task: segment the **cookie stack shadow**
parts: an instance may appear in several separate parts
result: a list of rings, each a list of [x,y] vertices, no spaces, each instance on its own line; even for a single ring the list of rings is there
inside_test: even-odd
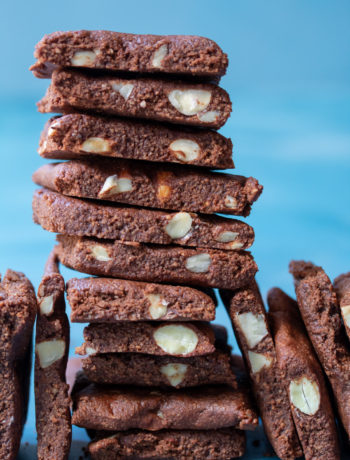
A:
[[[88,429],[94,438],[88,448],[93,459],[100,459],[154,455],[158,458],[232,458],[244,454],[244,430],[257,427],[258,419],[246,385],[241,385],[235,375],[235,365],[224,329],[210,324],[215,318],[216,303],[213,288],[221,289],[230,306],[239,295],[244,314],[237,321],[249,327],[247,349],[254,372],[259,372],[269,358],[254,347],[263,325],[250,320],[263,307],[254,279],[257,267],[248,250],[254,239],[253,229],[243,221],[216,215],[246,216],[263,189],[255,179],[212,171],[233,167],[231,141],[216,132],[227,120],[232,109],[229,95],[217,85],[227,66],[227,57],[213,41],[197,37],[160,37],[84,31],[52,34],[43,39],[36,48],[37,62],[32,69],[37,76],[52,78],[46,97],[38,105],[40,112],[62,113],[48,122],[41,136],[39,152],[43,158],[69,161],[46,164],[34,173],[33,181],[41,187],[34,193],[33,219],[45,229],[58,234],[55,253],[62,264],[93,277],[69,280],[66,287],[72,322],[91,323],[84,329],[84,344],[76,351],[83,356],[83,370],[77,378],[73,392],[73,424]],[[274,345],[266,343],[267,355]]]

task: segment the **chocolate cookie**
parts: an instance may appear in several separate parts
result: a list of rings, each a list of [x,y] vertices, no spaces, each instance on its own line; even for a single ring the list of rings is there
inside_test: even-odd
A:
[[[278,365],[284,375],[283,382],[288,392],[294,421],[306,460],[319,459],[340,460],[340,452],[334,415],[323,372],[306,332],[300,316],[296,302],[279,289],[275,288],[268,293],[269,318],[273,333]]]
[[[253,228],[241,221],[217,216],[206,216],[185,212],[172,213],[163,211],[129,207],[90,201],[65,196],[47,189],[40,189],[35,191],[33,199],[33,219],[46,230],[57,233],[80,236],[89,236],[98,238],[158,244],[169,244],[173,243],[184,246],[204,247],[231,250],[249,248],[254,241],[254,233]]]
[[[65,286],[64,279],[60,274],[55,254],[52,251],[45,268],[45,272],[38,290],[38,313],[36,327],[35,390],[37,442],[37,454],[39,460],[58,459],[68,460],[71,442],[71,424],[70,401],[68,394],[68,386],[66,382],[66,370],[69,347],[69,323],[65,311],[65,302],[64,298]]]
[[[208,83],[198,83],[151,78],[124,78],[108,75],[94,75],[72,70],[57,69],[53,71],[50,85],[43,99],[37,103],[39,112],[46,113],[65,113],[84,112],[152,120],[171,123],[218,129],[225,124],[231,113],[232,106],[229,96],[226,91],[214,84]]]
[[[283,376],[277,364],[276,355],[273,339],[268,326],[266,311],[257,285],[255,281],[245,287],[235,291],[220,291],[221,296],[228,311],[234,331],[248,370],[253,390],[263,423],[265,432],[278,457],[285,459],[293,459],[302,455],[296,431],[294,425],[287,391],[283,382]]]
[[[290,263],[290,271],[294,277],[296,294],[300,311],[310,339],[326,374],[331,384],[340,417],[348,436],[350,436],[350,355],[349,344],[341,320],[339,308],[335,291],[328,277],[321,267],[316,266],[309,262],[295,261]]]
[[[95,31],[81,30],[77,31],[55,32],[44,36],[36,46],[34,56],[38,61],[30,68],[38,78],[49,78],[54,67],[81,67],[114,71],[146,73],[166,73],[204,77],[215,77],[224,75],[228,64],[228,57],[215,42],[204,37],[185,35],[149,35],[131,34],[100,30]]]
[[[344,325],[348,336],[350,339],[350,271],[337,277],[334,281],[333,285],[336,292]]]
[[[169,460],[194,460],[203,459],[218,460],[235,458],[243,455],[245,450],[245,437],[244,432],[230,428],[229,429],[207,430],[208,431],[194,430],[164,430],[156,432],[136,431],[119,432],[105,438],[96,440],[90,443],[88,449],[91,456],[92,460],[97,460],[140,459],[154,459],[165,458]]]
[[[212,299],[200,290],[184,287],[146,283],[106,278],[86,278],[81,279],[73,278],[67,282],[67,296],[71,309],[71,322],[114,323],[118,321],[147,321],[151,320],[174,321],[211,321],[215,319],[215,305]]]
[[[227,251],[183,248],[170,246],[159,246],[143,245],[139,243],[126,243],[88,238],[73,237],[60,234],[57,238],[58,242],[57,251],[60,260],[64,265],[87,274],[120,278],[140,281],[193,285],[226,288],[237,288],[248,283],[255,275],[257,267],[250,253],[242,251]]]
[[[236,388],[236,380],[230,364],[230,356],[226,353],[218,350],[208,355],[182,358],[174,358],[167,356],[155,356],[138,353],[114,353],[93,355],[83,359],[83,369],[88,379],[92,382],[103,384],[133,385],[160,387],[167,387],[171,386],[176,388],[189,387],[211,384],[226,384]]]
[[[165,322],[160,324],[151,322],[120,322],[113,324],[91,324],[84,329],[84,335],[85,343],[80,347],[76,349],[76,353],[83,355],[87,354],[91,355],[99,353],[144,353],[154,355],[186,356],[187,357],[204,355],[215,352],[214,340],[215,342],[215,336],[213,331],[208,323],[178,323]]]
[[[5,460],[15,460],[19,449],[23,426],[25,422],[27,411],[32,351],[32,334],[37,308],[35,293],[32,285],[25,275],[8,269],[0,284],[0,415],[0,459]]]
[[[234,427],[240,429],[254,429],[258,424],[258,418],[245,391],[223,386],[177,389],[154,389],[122,387],[102,387],[92,384],[74,394],[74,409],[72,421],[75,425],[85,428],[96,430],[121,431],[132,429],[143,429],[151,431],[157,431],[163,429],[190,430],[208,430],[229,427]]]
[[[161,209],[169,209],[210,214],[215,213],[222,213],[247,216],[250,212],[251,205],[260,195],[263,189],[256,179],[221,173],[216,173],[175,165],[165,165],[161,164],[156,167],[150,163],[134,162],[126,160],[101,159],[97,162],[92,160],[45,164],[33,174],[33,181],[37,184],[66,195],[77,197],[103,200]]]
[[[131,120],[116,119],[80,114],[72,114],[53,118],[47,122],[40,139],[39,153],[43,158],[58,159],[77,159],[94,155],[130,159],[189,164],[217,169],[233,168],[232,153],[232,141],[214,131],[208,130],[201,130],[183,127],[180,128]]]

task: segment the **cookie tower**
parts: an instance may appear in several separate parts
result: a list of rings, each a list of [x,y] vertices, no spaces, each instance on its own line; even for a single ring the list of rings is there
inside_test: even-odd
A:
[[[212,287],[236,292],[244,286],[254,289],[253,282],[257,267],[248,249],[255,239],[252,228],[242,221],[216,215],[246,216],[263,189],[255,179],[209,171],[233,167],[231,141],[216,132],[227,120],[231,111],[230,97],[217,83],[226,70],[228,58],[214,42],[202,37],[136,35],[97,31],[56,32],[43,38],[36,47],[33,71],[37,77],[52,79],[47,94],[38,105],[39,111],[63,114],[48,121],[40,140],[39,154],[44,158],[70,161],[43,165],[32,177],[41,188],[35,192],[33,203],[34,220],[45,229],[58,234],[55,254],[64,265],[95,277],[69,280],[66,293],[72,309],[71,321],[91,323],[84,330],[84,343],[76,352],[85,356],[73,393],[73,423],[90,430],[95,438],[88,448],[93,459],[128,458],[233,458],[244,453],[244,430],[257,426],[257,418],[246,389],[238,385],[224,331],[209,324],[216,316]],[[262,365],[260,356],[255,365]]]

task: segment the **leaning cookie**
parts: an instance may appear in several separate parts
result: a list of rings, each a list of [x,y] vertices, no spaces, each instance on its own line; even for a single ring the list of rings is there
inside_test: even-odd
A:
[[[99,353],[143,353],[160,356],[165,355],[188,357],[206,355],[215,351],[215,337],[214,332],[208,323],[194,322],[178,323],[165,322],[161,323],[145,322],[120,322],[113,324],[91,324],[84,329],[84,337],[85,341],[83,345],[75,350],[82,355],[88,354],[93,355]]]
[[[165,458],[169,460],[192,460],[205,459],[215,460],[230,459],[242,456],[245,450],[245,437],[244,432],[231,428],[213,430],[164,430],[156,432],[139,431],[139,430],[115,433],[107,437],[95,440],[89,444],[88,449],[91,456],[92,460],[114,460],[134,458],[143,459]]]
[[[219,77],[225,74],[228,63],[228,57],[215,42],[205,37],[186,35],[146,35],[97,30],[93,31],[83,30],[76,31],[56,32],[44,36],[36,46],[34,55],[38,61],[30,68],[38,78],[49,78],[54,67],[78,67],[123,72],[152,73],[165,73],[205,77]]]
[[[208,83],[194,83],[151,78],[120,78],[113,76],[97,76],[73,70],[65,70],[59,69],[53,71],[51,83],[43,99],[37,103],[40,113],[64,113],[85,112],[158,121],[179,124],[218,129],[225,124],[230,115],[232,106],[229,96],[226,91],[216,85]]]
[[[169,246],[155,246],[136,243],[124,243],[117,241],[100,240],[89,238],[72,237],[67,235],[58,235],[57,239],[58,243],[57,252],[60,260],[64,265],[87,274],[112,277],[138,281],[192,285],[222,288],[237,288],[250,282],[253,278],[257,270],[256,264],[250,253],[242,251],[229,251],[202,249],[198,248],[194,249]]]
[[[284,377],[283,381],[288,392],[294,421],[306,460],[320,459],[339,460],[340,452],[334,415],[324,375],[321,367],[308,337],[300,316],[296,302],[279,289],[275,288],[268,293],[269,317],[276,349],[278,365],[282,372]]]
[[[103,387],[92,384],[73,394],[74,408],[72,423],[78,426],[94,430],[121,431],[132,429],[143,429],[151,431],[156,431],[164,429],[188,430],[206,430],[230,427],[241,429],[254,429],[258,424],[258,418],[246,392],[223,386],[214,386],[202,387],[199,392],[197,388],[175,389],[163,389],[119,387]]]
[[[286,460],[299,457],[302,453],[293,421],[288,395],[283,383],[283,376],[277,365],[276,354],[273,339],[268,326],[267,317],[259,289],[255,281],[236,291],[219,291],[230,317],[233,328],[248,370],[254,393],[263,423],[265,432],[278,457]]]
[[[39,149],[39,153],[43,158],[58,159],[79,159],[93,155],[158,162],[180,163],[219,169],[233,168],[231,140],[212,130],[200,130],[193,128],[165,126],[161,124],[94,116],[83,114],[70,114],[59,117],[55,117],[48,121],[41,135]]]
[[[31,367],[32,345],[32,334],[37,308],[35,293],[32,285],[25,275],[8,269],[0,284],[0,415],[0,459],[5,460],[13,460],[17,457],[24,423],[26,418]]]
[[[111,353],[92,355],[82,360],[83,370],[89,381],[101,384],[108,384],[140,386],[185,388],[206,385],[226,384],[235,388],[236,380],[230,364],[230,355],[220,350],[214,352],[204,356],[185,357],[155,356],[139,353]]]
[[[292,261],[289,268],[294,278],[295,288],[299,309],[309,337],[332,387],[340,418],[347,433],[350,437],[350,353],[348,339],[342,324],[336,293],[330,280],[321,267],[316,266],[309,262],[299,261]]]
[[[70,336],[68,319],[65,313],[65,302],[64,298],[65,286],[64,280],[59,271],[56,255],[52,251],[45,267],[45,272],[38,290],[38,313],[36,327],[35,388],[36,424],[38,441],[37,446],[38,460],[66,460],[69,455],[71,440],[71,424],[70,401],[68,394],[68,386],[66,382],[66,370],[69,347],[69,340]]]
[[[89,160],[46,164],[39,168],[33,175],[33,181],[37,184],[64,195],[75,197],[109,201],[159,209],[206,213],[204,214],[222,213],[245,216],[249,215],[252,205],[258,198],[262,192],[262,187],[256,179],[221,173],[216,173],[177,165],[161,164],[156,169],[152,163],[138,162],[101,158],[97,161]]]
[[[241,221],[217,216],[206,216],[185,212],[170,212],[121,206],[113,204],[99,203],[66,196],[47,189],[40,189],[35,191],[32,204],[34,222],[39,224],[46,230],[57,233],[80,236],[87,236],[99,238],[157,244],[177,244],[182,246],[201,247],[230,250],[247,249],[252,245],[254,238],[254,231],[249,225]]]
[[[118,279],[94,277],[90,278],[73,278],[67,282],[67,296],[71,309],[71,321],[82,323],[114,323],[120,321],[150,321],[154,320],[171,321],[211,321],[215,319],[216,306],[212,298],[200,290],[187,287],[138,282]]]
[[[348,336],[350,339],[350,272],[338,276],[333,283],[337,296],[343,321]]]

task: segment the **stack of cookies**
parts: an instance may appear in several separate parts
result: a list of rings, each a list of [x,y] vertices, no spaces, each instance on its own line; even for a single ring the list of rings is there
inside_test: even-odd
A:
[[[47,94],[38,105],[40,111],[62,113],[47,123],[40,140],[39,154],[44,158],[70,161],[46,164],[33,174],[34,182],[43,187],[35,192],[33,203],[34,220],[45,229],[59,234],[55,253],[64,265],[95,277],[69,280],[66,292],[72,309],[72,321],[91,323],[84,331],[84,343],[77,351],[84,356],[83,371],[75,385],[73,423],[90,430],[95,438],[89,448],[93,459],[132,458],[232,458],[244,453],[244,430],[257,426],[257,418],[246,389],[239,387],[235,378],[229,348],[222,330],[209,324],[216,316],[212,288],[236,290],[253,283],[257,267],[248,249],[253,244],[254,230],[244,222],[215,214],[246,216],[263,189],[255,179],[209,171],[233,167],[231,141],[215,131],[227,121],[231,111],[230,96],[217,84],[227,68],[227,57],[213,41],[201,37],[136,35],[99,31],[79,31],[47,35],[37,45],[35,53],[37,60],[32,69],[37,77],[52,78]]]

